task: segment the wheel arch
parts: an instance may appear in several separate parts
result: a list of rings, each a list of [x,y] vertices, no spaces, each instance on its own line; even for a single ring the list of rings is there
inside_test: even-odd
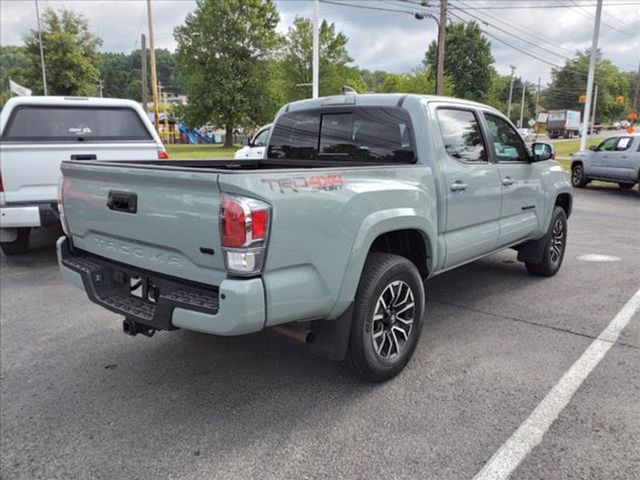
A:
[[[437,254],[435,241],[436,237],[436,228],[431,222],[428,211],[407,208],[402,208],[378,211],[370,215],[363,221],[353,244],[351,255],[347,264],[341,284],[339,297],[329,317],[334,318],[342,313],[354,299],[367,257],[371,251],[394,253],[404,256],[414,263],[424,279],[433,269],[436,264]],[[417,248],[417,252],[411,252],[408,257],[406,251],[412,248]],[[423,259],[426,264],[419,264]]]
[[[561,193],[557,195],[555,201],[554,206],[560,206],[565,212],[568,219],[571,215],[572,209],[572,201],[573,203],[572,195],[568,193]]]

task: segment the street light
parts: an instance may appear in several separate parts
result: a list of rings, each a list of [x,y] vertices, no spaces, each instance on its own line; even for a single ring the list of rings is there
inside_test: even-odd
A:
[[[440,31],[440,22],[436,16],[430,13],[414,12],[414,18],[418,20],[424,20],[425,18],[429,18],[434,19],[436,23],[439,31]],[[439,70],[441,67],[438,60],[436,60],[436,73],[435,92],[437,95],[439,90],[438,86]],[[436,40],[436,52],[440,51],[439,50],[439,44]],[[438,53],[437,56],[438,58]]]

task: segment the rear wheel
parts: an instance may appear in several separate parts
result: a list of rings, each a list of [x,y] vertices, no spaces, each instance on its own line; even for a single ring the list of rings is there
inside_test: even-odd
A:
[[[583,164],[578,163],[573,165],[571,169],[572,170],[571,179],[572,185],[577,188],[584,187],[588,182],[585,176]]]
[[[0,247],[5,255],[13,255],[22,254],[28,252],[29,248],[29,244],[30,228],[17,228],[17,236],[15,240],[11,242],[4,242],[0,243]]]
[[[620,182],[618,184],[621,189],[626,190],[632,189],[634,187],[635,183],[624,183]]]
[[[345,363],[358,376],[368,381],[379,382],[389,380],[400,372],[412,357],[419,339],[424,311],[424,289],[420,275],[416,267],[408,260],[401,256],[383,253],[371,253],[367,260],[356,295],[348,348]]]
[[[540,276],[552,276],[556,274],[560,268],[562,263],[566,247],[567,235],[567,218],[566,213],[563,208],[556,206],[553,213],[549,230],[543,240],[544,242],[542,259],[538,263],[525,262],[526,269],[529,273]]]

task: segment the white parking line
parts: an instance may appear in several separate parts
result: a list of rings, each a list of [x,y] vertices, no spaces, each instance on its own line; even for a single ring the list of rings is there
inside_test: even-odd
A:
[[[498,480],[507,479],[511,474],[533,449],[541,442],[544,435],[588,376],[595,368],[613,345],[634,314],[640,309],[640,288],[617,314],[611,322],[589,346],[577,361],[569,368],[558,382],[539,404],[526,420],[496,452],[489,461],[474,478],[474,480]]]

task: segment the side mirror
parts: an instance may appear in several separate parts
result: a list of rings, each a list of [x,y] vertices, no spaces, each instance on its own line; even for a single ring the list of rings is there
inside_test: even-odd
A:
[[[241,141],[241,145],[244,146],[250,146],[250,142],[249,138],[243,138]]]
[[[589,150],[592,151],[597,151],[597,147],[594,145],[593,145],[589,147]]]
[[[536,162],[545,161],[551,159],[555,159],[555,153],[551,144],[544,143],[540,142],[532,143],[533,161]]]

